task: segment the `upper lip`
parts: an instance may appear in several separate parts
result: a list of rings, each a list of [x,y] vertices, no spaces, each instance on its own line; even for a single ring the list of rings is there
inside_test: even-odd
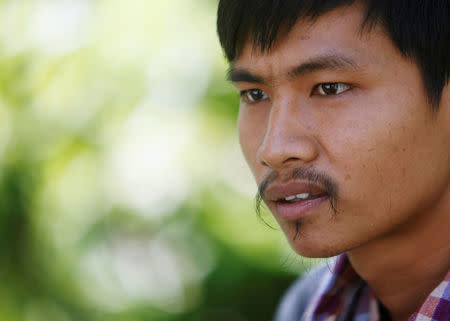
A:
[[[287,197],[298,194],[307,193],[315,195],[322,194],[326,193],[326,189],[314,183],[306,181],[302,181],[298,182],[294,181],[283,184],[276,184],[270,185],[264,193],[264,199],[268,201],[278,201]]]

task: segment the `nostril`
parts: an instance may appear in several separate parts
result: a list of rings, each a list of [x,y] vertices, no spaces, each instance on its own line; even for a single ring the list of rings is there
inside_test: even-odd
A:
[[[288,164],[301,163],[308,163],[315,160],[318,156],[319,152],[319,147],[317,142],[313,136],[309,135],[292,134],[289,130],[282,131],[278,130],[273,130],[267,132],[262,144],[257,148],[257,158],[260,164],[264,166],[267,166],[273,169],[282,167]]]
[[[295,157],[290,157],[286,159],[286,161],[285,159],[283,163],[295,162],[299,161],[299,158]]]

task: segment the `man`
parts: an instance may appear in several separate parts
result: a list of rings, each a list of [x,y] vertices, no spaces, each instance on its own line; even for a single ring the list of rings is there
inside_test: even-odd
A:
[[[238,126],[242,150],[259,186],[259,195],[273,214],[297,254],[309,257],[338,257],[331,268],[320,268],[294,284],[285,296],[276,317],[278,321],[301,320],[450,320],[450,184],[450,51],[449,0],[358,1],[266,0],[220,0],[217,25],[220,41],[230,65],[229,78],[240,92],[241,99]]]

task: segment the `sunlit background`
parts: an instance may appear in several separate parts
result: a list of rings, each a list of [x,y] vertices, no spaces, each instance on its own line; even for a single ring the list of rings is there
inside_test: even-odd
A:
[[[238,108],[237,92],[225,81],[226,65],[215,32],[216,0],[0,0],[0,321],[146,320],[153,321],[257,321],[270,320],[282,292],[311,263],[293,254],[279,229],[272,229],[257,219],[253,209],[253,197],[256,187],[239,149],[235,125]],[[263,217],[269,225],[276,226],[267,212]]]

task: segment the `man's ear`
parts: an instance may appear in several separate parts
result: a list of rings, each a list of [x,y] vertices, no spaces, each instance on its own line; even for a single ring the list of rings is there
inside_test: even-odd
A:
[[[449,81],[443,89],[440,103],[437,117],[439,120],[439,122],[443,122],[445,128],[449,143],[450,143],[450,83]]]
[[[440,105],[441,106],[447,105],[447,109],[450,104],[450,79],[449,82],[445,85],[443,89],[442,94]]]

